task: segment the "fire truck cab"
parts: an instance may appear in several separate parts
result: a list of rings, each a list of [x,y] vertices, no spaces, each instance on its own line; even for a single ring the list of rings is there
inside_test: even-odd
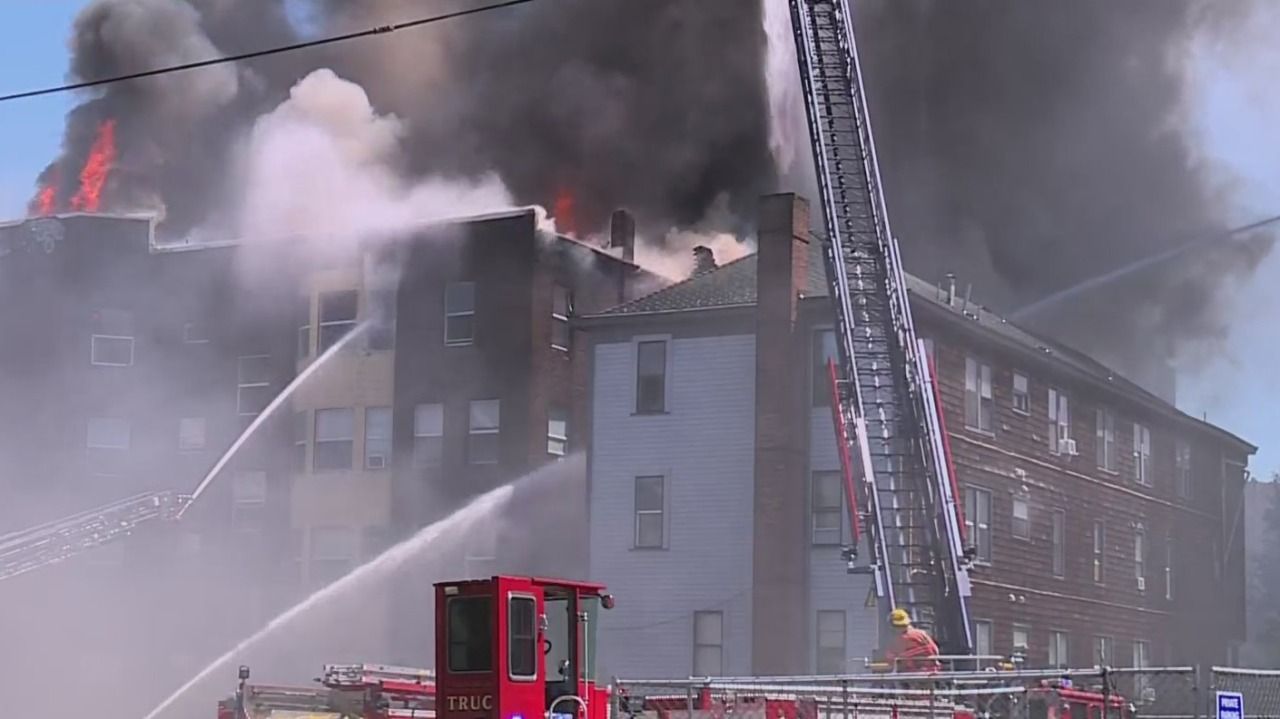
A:
[[[579,719],[606,715],[609,691],[599,683],[595,673],[596,626],[600,609],[611,609],[614,601],[601,584],[529,577],[497,576],[487,579],[436,583],[436,711],[439,719],[537,719],[546,715],[553,719]]]

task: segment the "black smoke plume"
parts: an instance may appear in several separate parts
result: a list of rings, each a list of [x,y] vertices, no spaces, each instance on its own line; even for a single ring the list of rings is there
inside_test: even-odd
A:
[[[859,41],[891,213],[909,270],[931,280],[956,271],[962,291],[971,282],[975,299],[1009,312],[1078,282],[1226,227],[1226,191],[1201,162],[1190,127],[1192,43],[1231,36],[1247,13],[1248,3],[1204,3],[1176,0],[1037,2],[879,0],[857,3]],[[1029,318],[1037,326],[1140,379],[1151,367],[1169,361],[1186,362],[1224,336],[1227,322],[1220,310],[1223,291],[1254,267],[1271,245],[1271,235],[1254,235],[1238,242],[1221,243],[1108,284]]]

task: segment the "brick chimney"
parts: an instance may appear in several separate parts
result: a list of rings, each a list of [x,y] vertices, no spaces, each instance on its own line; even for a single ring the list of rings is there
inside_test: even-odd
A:
[[[621,257],[628,262],[634,262],[635,226],[635,219],[626,209],[617,209],[612,213],[610,225],[610,248],[622,248]]]
[[[758,675],[782,675],[808,672],[809,632],[807,617],[807,509],[808,407],[806,388],[809,342],[803,327],[797,325],[797,306],[808,275],[809,245],[809,205],[803,198],[791,193],[764,196],[760,201],[758,229],[756,336],[756,421],[754,478],[753,599],[753,672]]]
[[[693,272],[695,276],[703,274],[716,269],[717,265],[713,251],[708,247],[700,245],[693,248],[693,253],[695,260],[695,266]]]

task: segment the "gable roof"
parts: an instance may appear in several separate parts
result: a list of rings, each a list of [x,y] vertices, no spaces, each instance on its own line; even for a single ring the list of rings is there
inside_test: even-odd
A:
[[[601,316],[637,315],[730,307],[753,306],[756,300],[757,255],[751,254],[699,275],[695,275],[646,295],[598,314]]]

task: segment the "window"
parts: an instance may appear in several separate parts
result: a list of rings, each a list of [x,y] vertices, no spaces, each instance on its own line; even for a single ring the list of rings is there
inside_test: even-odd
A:
[[[635,478],[635,548],[661,548],[665,546],[665,478],[661,476],[641,476]]]
[[[252,531],[259,530],[262,526],[267,493],[266,472],[259,470],[236,471],[233,477],[232,488],[233,503],[232,510],[232,524],[235,529]]]
[[[969,357],[966,360],[965,398],[965,425],[969,428],[985,432],[993,432],[993,401],[990,366]]]
[[[1175,447],[1175,481],[1177,495],[1182,498],[1189,498],[1191,494],[1191,449],[1189,444],[1183,440],[1177,440]]]
[[[568,445],[567,426],[567,412],[561,407],[552,406],[548,411],[547,450],[549,455],[564,456],[567,452]]]
[[[1116,461],[1114,416],[1109,410],[1099,408],[1096,412],[1096,460],[1098,468],[1111,472],[1115,472],[1117,468]]]
[[[1093,581],[1100,584],[1104,582],[1105,577],[1104,572],[1105,566],[1105,524],[1101,521],[1095,521],[1093,524],[1093,530],[1092,534],[1093,542],[1092,558],[1093,570]]]
[[[315,410],[315,437],[313,459],[313,470],[318,471],[351,469],[353,460],[354,430],[354,411],[350,408],[329,408]]]
[[[816,670],[818,674],[846,674],[846,616],[844,611],[818,611],[816,621]]]
[[[294,436],[295,444],[294,471],[300,473],[305,471],[306,465],[307,444],[310,432],[310,427],[307,411],[303,410],[295,413]]]
[[[976,550],[975,560],[981,562],[991,562],[991,531],[990,526],[991,504],[991,493],[987,490],[974,487],[966,487],[964,491],[965,503],[964,511],[967,537],[972,545]]]
[[[1051,631],[1049,636],[1048,659],[1049,667],[1065,669],[1069,661],[1068,650],[1068,642],[1067,633],[1060,631]]]
[[[1029,413],[1029,388],[1028,379],[1025,375],[1016,372],[1013,374],[1012,389],[1012,406],[1015,411],[1022,413]]]
[[[974,648],[975,654],[979,657],[991,657],[993,651],[992,644],[993,626],[991,621],[987,620],[975,620],[973,624],[974,626]]]
[[[509,633],[508,650],[509,674],[511,678],[534,679],[537,674],[537,649],[535,625],[536,603],[535,598],[523,596],[513,596],[508,599],[508,629]]]
[[[1074,442],[1071,438],[1071,426],[1068,396],[1053,388],[1048,390],[1049,438],[1049,446],[1051,453],[1074,455]]]
[[[258,415],[272,400],[270,357],[266,354],[237,357],[237,413],[242,416]]]
[[[201,322],[187,322],[184,324],[183,337],[183,342],[190,344],[201,344],[210,342],[207,326]]]
[[[1096,666],[1111,666],[1115,659],[1113,648],[1113,638],[1105,636],[1095,636],[1093,639],[1093,661]]]
[[[1149,428],[1135,422],[1134,427],[1133,445],[1135,478],[1138,483],[1150,486],[1152,482],[1151,469],[1151,440]]]
[[[694,613],[694,637],[693,676],[707,677],[718,676],[723,673],[723,613],[718,611],[702,611]]]
[[[1173,600],[1173,592],[1174,588],[1173,581],[1173,565],[1175,553],[1174,540],[1171,536],[1165,539],[1165,565],[1164,569],[1165,577],[1165,598],[1170,601]]]
[[[492,670],[492,643],[493,636],[491,598],[486,595],[447,598],[447,664],[450,672],[461,673],[488,672]]]
[[[830,407],[832,401],[828,363],[830,359],[838,362],[838,355],[835,334],[832,330],[822,330],[814,333],[812,351],[812,387],[811,394],[813,407]]]
[[[552,287],[552,313],[551,344],[553,348],[567,351],[570,346],[571,335],[569,321],[569,317],[572,312],[572,295],[568,289],[557,284]]]
[[[1012,519],[1011,528],[1012,534],[1015,538],[1024,539],[1030,539],[1029,503],[1027,496],[1015,495],[1012,501]]]
[[[1132,647],[1133,657],[1133,668],[1138,669],[1144,669],[1150,667],[1150,648],[1148,642],[1141,640],[1135,640]],[[1150,677],[1144,673],[1139,673],[1135,675],[1134,687],[1135,699],[1142,701],[1149,701],[1150,683]]]
[[[101,449],[130,449],[131,429],[128,420],[117,418],[89,418],[87,425],[87,434],[86,443],[88,448]]]
[[[343,576],[353,568],[358,555],[359,543],[359,533],[352,527],[316,527],[311,530],[311,539],[309,569],[309,578],[314,586],[327,586]]]
[[[811,504],[812,526],[812,544],[817,545],[839,545],[842,540],[843,516],[843,480],[842,473],[837,471],[814,471],[812,475]]]
[[[319,338],[318,353],[323,353],[342,339],[356,325],[358,306],[358,292],[353,289],[320,293],[319,298]]]
[[[1030,628],[1025,625],[1015,624],[1012,628],[1012,637],[1011,654],[1025,657],[1029,649],[1029,642]]]
[[[311,352],[311,328],[309,324],[305,324],[299,327],[298,335],[297,358],[304,359],[310,356]]]
[[[183,418],[179,420],[178,444],[180,450],[191,451],[204,449],[206,442],[206,424],[204,418]]]
[[[391,289],[370,289],[365,293],[368,305],[367,311],[370,323],[366,338],[366,345],[369,350],[377,351],[394,349],[396,322],[396,291]]]
[[[368,407],[365,412],[365,452],[364,465],[366,469],[383,469],[388,467],[391,459],[392,443],[392,411],[390,407]]]
[[[667,343],[663,341],[644,341],[637,344],[636,414],[660,413],[665,411],[666,375],[666,365]]]
[[[496,399],[474,400],[470,403],[470,424],[468,442],[468,456],[470,464],[496,464],[499,458],[500,401]]]
[[[475,285],[471,282],[448,283],[445,292],[445,344],[451,346],[471,345],[474,339]]]
[[[443,463],[443,405],[438,403],[431,404],[420,404],[415,407],[414,424],[413,465],[419,468],[439,468]]]
[[[132,366],[134,359],[134,338],[123,336],[96,335],[91,336],[91,364],[101,366]]]
[[[1134,570],[1137,587],[1140,592],[1145,591],[1146,573],[1146,532],[1144,526],[1140,524],[1135,528],[1134,537]]]
[[[1052,567],[1053,576],[1060,578],[1065,577],[1065,526],[1066,522],[1065,511],[1061,510],[1054,510],[1051,515]]]

